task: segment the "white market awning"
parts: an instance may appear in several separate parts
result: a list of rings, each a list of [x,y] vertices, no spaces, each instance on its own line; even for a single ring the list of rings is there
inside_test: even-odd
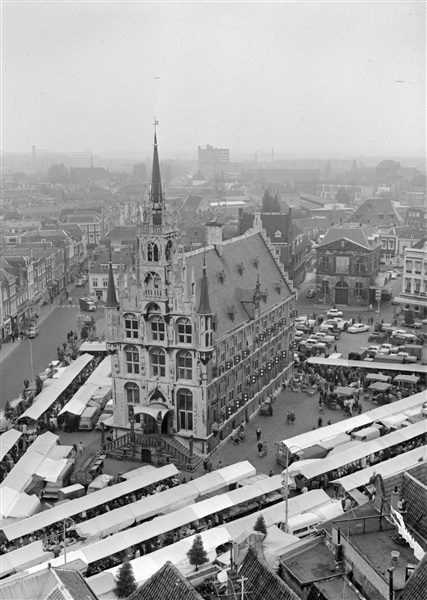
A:
[[[21,436],[23,434],[15,429],[11,429],[3,433],[0,437],[0,460],[3,460],[4,456],[10,451],[19,439]]]

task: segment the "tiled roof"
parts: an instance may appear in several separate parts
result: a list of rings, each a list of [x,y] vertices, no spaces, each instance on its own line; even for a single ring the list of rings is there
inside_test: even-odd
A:
[[[319,245],[319,247],[344,239],[351,241],[367,249],[371,249],[371,246],[367,238],[372,235],[373,231],[371,226],[363,225],[361,227],[344,224],[343,225],[335,226],[328,230],[325,236]]]
[[[129,596],[127,600],[203,600],[203,598],[172,563],[169,561],[164,564],[162,568],[158,571],[143,584],[142,584],[138,590]]]
[[[427,553],[425,553],[422,559],[413,573],[408,580],[404,588],[399,597],[399,600],[426,600],[427,594]]]
[[[379,197],[369,199],[364,202],[349,219],[349,222],[362,223],[373,225],[384,226],[402,223],[403,218],[396,210],[392,201],[388,198],[383,198]],[[380,213],[384,218],[379,218]],[[392,214],[392,218],[388,216]]]
[[[105,236],[104,240],[117,241],[128,241],[131,243],[136,244],[137,226],[118,226],[113,229]]]
[[[58,568],[54,568],[53,570],[56,576],[67,589],[73,600],[97,600],[96,596],[92,591],[81,574],[75,570]]]
[[[200,204],[203,200],[203,196],[198,196],[188,195],[184,201],[182,205],[181,210],[192,212],[197,210]]]
[[[397,236],[402,239],[415,239],[419,240],[425,237],[426,233],[424,229],[420,228],[413,227],[407,226],[402,226],[400,227],[395,227],[394,230]]]
[[[245,590],[247,590],[249,600],[299,600],[299,598],[277,574],[271,569],[267,565],[261,557],[259,557],[256,551],[253,547],[249,547],[248,551],[239,569],[239,578],[246,577],[245,586]]]
[[[212,246],[186,254],[187,269],[194,270],[195,280],[198,284],[202,280],[203,262],[205,256],[209,291],[209,302],[213,313],[217,318],[217,334],[219,338],[228,333],[232,327],[236,328],[248,321],[248,313],[241,301],[242,290],[246,291],[247,297],[253,297],[259,277],[260,293],[267,291],[265,299],[261,299],[261,313],[265,312],[291,295],[291,291],[275,259],[263,239],[260,233],[248,234],[221,243],[222,251],[222,257],[217,253],[216,249]],[[229,312],[227,307],[234,307],[233,313]],[[191,297],[190,283],[187,297]],[[281,283],[281,289],[278,290],[277,282]],[[201,300],[198,296],[196,306]],[[257,267],[253,261],[257,258]]]
[[[16,279],[16,278],[8,273],[4,268],[0,267],[0,281],[6,281],[10,284],[9,285],[14,283]]]
[[[261,213],[262,226],[266,231],[267,235],[273,243],[289,243],[289,214],[275,213]],[[254,218],[254,214],[247,213],[243,213],[240,223],[240,233],[243,234],[249,229],[253,227]]]
[[[405,517],[405,522],[414,529],[416,533],[420,535],[425,539],[427,538],[427,516],[426,512],[427,504],[427,486],[408,473],[403,473],[402,495],[407,502],[407,513]],[[427,588],[426,590],[426,598],[427,596]]]

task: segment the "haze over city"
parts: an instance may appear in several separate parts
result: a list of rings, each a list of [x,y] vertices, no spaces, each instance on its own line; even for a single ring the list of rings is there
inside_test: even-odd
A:
[[[156,3],[14,2],[2,4],[2,152],[29,152],[32,146],[43,149],[76,151],[90,148],[94,153],[150,153],[154,114],[159,120],[162,155],[195,155],[199,144],[230,148],[234,159],[275,151],[277,156],[425,156],[425,62],[425,2],[328,3],[324,2],[235,3],[173,2]]]

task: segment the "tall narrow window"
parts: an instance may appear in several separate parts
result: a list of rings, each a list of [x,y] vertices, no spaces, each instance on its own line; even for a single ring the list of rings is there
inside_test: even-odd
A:
[[[165,377],[166,369],[166,356],[164,351],[160,348],[154,348],[150,351],[151,371],[152,376]]]
[[[192,326],[190,320],[185,318],[180,318],[177,320],[178,338],[178,343],[192,344]]]
[[[125,350],[126,365],[128,374],[139,374],[139,352],[137,346],[126,346],[124,350]]]
[[[179,379],[192,379],[192,356],[190,352],[184,350],[177,353],[177,373]]]
[[[178,425],[179,429],[193,431],[193,399],[191,391],[187,389],[180,389],[177,393],[178,417]]]
[[[153,341],[165,341],[165,323],[162,317],[158,316],[154,316],[150,318],[151,334]]]
[[[134,382],[127,382],[124,387],[126,392],[127,405],[133,405],[141,403],[140,402],[140,393],[139,386]]]
[[[152,243],[148,243],[147,248],[147,258],[148,262],[158,262],[159,258],[159,254],[158,247],[156,244]]]
[[[124,317],[125,337],[129,339],[138,339],[138,321],[137,317],[133,314],[125,314]]]

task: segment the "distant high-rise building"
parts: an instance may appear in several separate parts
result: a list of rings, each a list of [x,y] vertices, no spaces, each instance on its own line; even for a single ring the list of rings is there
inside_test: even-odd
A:
[[[206,148],[198,147],[198,162],[199,170],[203,175],[206,180],[225,179],[229,176],[229,149],[215,148],[207,144]]]

